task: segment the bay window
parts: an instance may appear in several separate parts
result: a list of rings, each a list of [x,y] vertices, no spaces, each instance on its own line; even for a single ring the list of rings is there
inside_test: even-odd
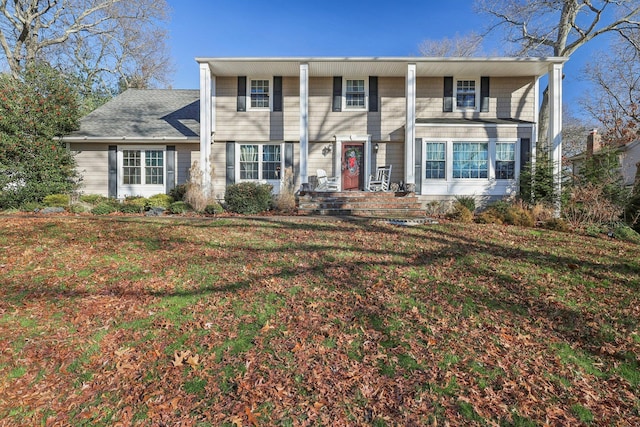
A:
[[[425,157],[426,159],[425,169],[426,175],[425,174],[426,179],[445,179],[445,142],[437,142],[433,143],[429,142],[426,145]]]
[[[452,165],[453,171],[453,178],[488,178],[488,143],[484,142],[453,142],[453,161]]]
[[[515,143],[496,143],[495,175],[496,179],[515,179]]]

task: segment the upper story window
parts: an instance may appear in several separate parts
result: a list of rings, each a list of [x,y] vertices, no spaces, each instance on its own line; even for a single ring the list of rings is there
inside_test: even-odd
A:
[[[346,79],[345,84],[345,109],[366,109],[366,87],[364,79]]]
[[[270,81],[266,79],[250,79],[250,108],[270,108]]]
[[[476,109],[477,104],[476,103],[477,96],[476,95],[476,80],[456,80],[456,107],[459,109]]]

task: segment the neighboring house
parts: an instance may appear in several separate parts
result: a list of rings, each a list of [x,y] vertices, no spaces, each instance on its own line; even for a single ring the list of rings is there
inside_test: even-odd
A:
[[[269,182],[277,194],[284,171],[291,167],[298,189],[313,190],[318,168],[337,178],[342,191],[368,189],[368,179],[377,166],[392,165],[392,182],[401,183],[425,200],[444,199],[459,195],[497,198],[515,193],[520,171],[536,148],[540,77],[548,77],[551,97],[548,141],[558,162],[560,157],[562,67],[566,58],[196,58],[200,68],[200,90],[196,91],[127,91],[81,120],[80,130],[64,138],[72,151],[78,151],[77,161],[84,178],[82,191],[118,197],[163,192],[186,180],[188,167],[197,159],[203,171],[214,170],[205,183],[221,199],[228,184],[246,181]]]
[[[640,165],[640,139],[617,147],[615,149],[618,156],[622,178],[625,186],[633,186],[635,181],[638,168]],[[601,142],[601,138],[596,129],[593,129],[588,136],[586,151],[567,159],[571,162],[572,174],[579,175],[586,159],[593,155],[597,155],[602,148]]]

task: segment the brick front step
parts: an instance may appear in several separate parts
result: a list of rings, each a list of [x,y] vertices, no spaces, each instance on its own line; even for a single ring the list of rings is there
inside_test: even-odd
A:
[[[322,215],[355,216],[383,218],[411,218],[424,217],[425,213],[421,208],[421,204],[415,194],[384,192],[309,192],[300,194],[297,200],[298,213],[304,215]]]

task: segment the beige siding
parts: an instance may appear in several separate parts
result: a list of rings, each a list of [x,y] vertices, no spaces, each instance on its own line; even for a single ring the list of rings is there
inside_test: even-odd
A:
[[[262,110],[251,110],[249,106],[245,112],[237,112],[237,77],[216,77],[216,96],[215,101],[216,115],[215,134],[216,140],[227,141],[251,141],[258,142],[292,140],[299,140],[299,78],[283,77],[283,112],[273,112]]]
[[[189,171],[192,166],[194,161],[199,160],[199,144],[184,144],[182,145],[176,145],[177,158],[176,167],[177,185],[184,184],[189,180]]]
[[[376,165],[379,166],[391,165],[392,167],[391,182],[397,182],[404,181],[404,141],[400,142],[378,143],[379,149],[376,155]]]
[[[76,143],[70,144],[70,148],[74,155],[76,162],[76,168],[81,178],[80,186],[79,190],[85,194],[96,194],[108,196],[108,148],[109,144],[97,144]]]
[[[443,77],[436,78],[417,78],[416,113],[418,118],[458,118],[470,116],[480,118],[515,118],[528,121],[535,121],[535,81],[534,77],[528,78],[490,77],[490,97],[489,112],[482,113],[478,112],[443,112]]]

